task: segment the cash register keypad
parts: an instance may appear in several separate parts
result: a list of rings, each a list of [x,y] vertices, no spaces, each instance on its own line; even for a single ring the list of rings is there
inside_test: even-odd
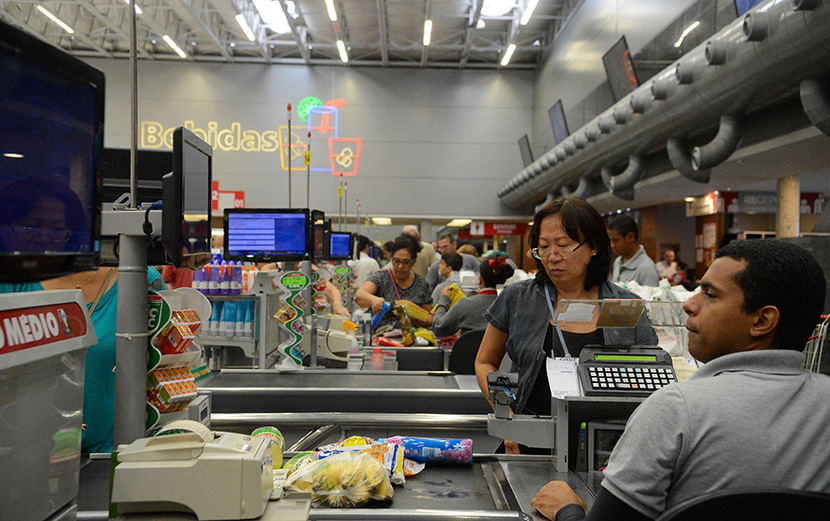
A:
[[[653,391],[676,381],[672,370],[664,367],[607,366],[603,364],[602,366],[591,366],[587,367],[590,380],[593,389],[602,390],[624,390]]]

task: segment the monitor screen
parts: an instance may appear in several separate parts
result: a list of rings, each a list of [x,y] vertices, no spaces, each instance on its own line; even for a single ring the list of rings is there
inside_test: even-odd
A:
[[[329,253],[328,260],[349,260],[352,256],[352,234],[349,232],[337,232],[331,231],[329,237]]]
[[[177,267],[195,269],[210,262],[210,248],[211,230],[210,219],[212,208],[211,190],[212,182],[212,147],[192,132],[183,127],[177,127],[173,134],[173,171],[163,177],[162,236],[162,241],[169,263]]]
[[[526,133],[523,137],[519,139],[518,143],[522,160],[523,167],[526,167],[533,163],[533,157],[528,136]]]
[[[603,61],[614,100],[618,101],[636,89],[639,84],[625,36],[622,36],[603,56]]]
[[[555,142],[556,145],[562,142],[570,135],[563,108],[561,98],[549,110],[549,117],[551,124]]]
[[[97,163],[103,140],[105,77],[100,71],[54,47],[0,22],[0,282],[23,282],[40,280],[95,268],[99,263],[100,211],[97,190]]]
[[[744,15],[748,11],[763,1],[761,0],[734,0],[734,4],[736,8],[737,16],[739,17]]]
[[[137,198],[138,206],[142,203],[151,203],[162,199],[162,177],[172,171],[173,157],[172,151],[166,150],[142,150],[136,150],[136,172]],[[103,203],[112,203],[123,194],[130,192],[131,157],[129,149],[113,148],[102,148],[99,165]]]
[[[310,214],[308,209],[226,209],[224,215],[225,243],[225,259],[255,262],[273,262],[310,260],[314,244],[310,244],[311,232]]]
[[[319,210],[311,210],[311,216],[313,235],[313,256],[315,260],[323,260],[325,257],[325,235],[327,228],[330,229],[330,221],[326,221],[324,212]]]

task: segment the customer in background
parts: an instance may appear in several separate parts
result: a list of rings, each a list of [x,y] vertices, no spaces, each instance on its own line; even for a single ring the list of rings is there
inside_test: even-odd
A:
[[[408,300],[428,311],[432,309],[432,300],[428,285],[423,277],[414,273],[412,269],[421,245],[411,237],[403,235],[395,240],[391,247],[391,269],[378,271],[372,274],[369,278],[357,291],[355,295],[355,303],[364,308],[371,308],[372,315],[380,312],[384,302],[389,302],[393,306],[396,300]],[[382,327],[386,325],[400,326],[400,320],[390,311],[385,314],[376,327]],[[413,321],[414,325],[430,326],[432,322],[431,315],[427,323],[420,323]]]
[[[674,249],[666,249],[664,253],[663,259],[656,263],[657,268],[661,279],[666,279],[671,286],[682,284],[684,283],[686,279],[685,272],[686,266],[677,258]]]
[[[421,241],[421,237],[417,226],[413,225],[405,225],[402,230],[402,234],[411,237],[414,241],[420,245],[420,249],[412,267],[412,271],[421,277],[425,277],[431,264],[435,261],[435,251],[431,244]]]
[[[88,349],[85,360],[83,407],[83,423],[87,426],[83,432],[81,449],[82,453],[105,452],[113,452],[115,392],[116,332],[117,310],[117,286],[118,272],[116,268],[102,268],[33,283],[11,284],[0,284],[0,293],[16,293],[62,289],[81,290],[99,343]],[[159,289],[165,289],[161,277],[155,268],[148,267],[148,284],[158,281]]]
[[[456,253],[444,253],[439,263],[439,272],[444,279],[444,281],[438,284],[432,291],[432,298],[433,302],[437,302],[443,289],[448,287],[454,283],[460,285],[460,276],[459,272],[463,264],[461,256]]]
[[[496,256],[481,263],[479,273],[479,290],[477,294],[472,296],[460,299],[450,310],[451,296],[449,288],[443,289],[437,301],[433,322],[433,330],[437,338],[450,336],[460,330],[461,334],[476,330],[485,330],[489,324],[483,315],[496,298],[497,294],[496,286],[503,285],[506,280],[513,276],[514,270],[503,258]]]
[[[452,233],[447,233],[440,236],[438,242],[438,250],[442,255],[446,253],[458,253],[457,248],[457,242]],[[439,265],[440,261],[435,261],[430,267],[426,277],[427,282],[431,288],[435,288],[440,283],[444,281],[446,277],[441,276],[439,269]],[[478,273],[480,262],[476,256],[461,253],[462,261],[462,267],[458,271],[464,270]]]
[[[639,232],[637,224],[629,215],[620,215],[608,223],[607,232],[614,254],[619,256],[614,260],[611,278],[611,282],[636,282],[641,285],[655,287],[659,285],[659,274],[655,263],[649,258],[639,240]]]
[[[193,270],[185,268],[177,268],[171,265],[164,265],[161,270],[161,274],[167,287],[173,289],[183,287],[192,287]]]
[[[509,355],[519,373],[519,385],[513,412],[550,416],[551,395],[545,365],[548,358],[570,356],[577,357],[585,345],[657,345],[657,337],[645,314],[641,315],[638,325],[632,329],[612,328],[598,329],[591,324],[553,327],[554,310],[559,299],[632,299],[638,296],[608,281],[610,247],[608,234],[601,216],[591,205],[576,197],[556,198],[534,215],[531,233],[531,247],[538,271],[535,278],[519,281],[506,286],[485,313],[488,325],[475,362],[476,377],[483,394],[488,397],[487,373],[498,369],[505,354]],[[528,449],[505,439],[505,450],[509,453],[525,453]]]
[[[457,252],[461,254],[465,254],[470,255],[478,259],[479,257],[479,253],[475,246],[471,244],[463,244],[458,247]]]
[[[826,283],[822,269],[807,250],[779,239],[737,241],[721,248],[701,281],[701,290],[684,303],[689,334],[689,353],[704,364],[687,382],[670,384],[654,392],[632,413],[604,471],[602,485],[587,518],[597,520],[652,520],[680,503],[711,492],[735,489],[789,489],[827,493],[830,488],[830,453],[825,440],[830,440],[829,377],[803,370],[803,350],[823,311]],[[558,521],[575,521],[585,518],[584,505],[565,482],[553,481],[544,486],[530,503],[542,514]],[[792,513],[797,519],[821,519],[827,512],[797,512]],[[731,510],[718,518],[741,517]]]
[[[380,263],[381,268],[388,269],[392,268],[390,263],[392,254],[391,249],[394,244],[394,241],[387,241],[382,245],[381,250],[382,259]]]
[[[372,243],[369,238],[362,235],[358,235],[357,240],[357,246],[359,254],[359,258],[348,262],[348,265],[352,268],[356,275],[356,287],[361,287],[371,274],[379,270],[380,266],[376,260],[370,256],[370,248]]]

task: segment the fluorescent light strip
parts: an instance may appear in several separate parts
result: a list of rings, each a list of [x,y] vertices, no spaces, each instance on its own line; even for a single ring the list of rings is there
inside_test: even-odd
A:
[[[253,42],[255,39],[254,35],[247,23],[243,14],[239,13],[235,18],[238,23],[239,24],[248,40]]]
[[[337,13],[335,7],[333,3],[333,0],[325,0],[326,5],[329,18],[333,22],[337,21]]]
[[[187,56],[183,50],[168,36],[170,35],[164,35],[163,40],[184,60]]]
[[[135,5],[135,12],[140,15],[143,13],[139,6],[136,3]],[[130,0],[125,0],[125,2],[129,7],[130,1]]]
[[[68,34],[74,34],[74,30],[46,9],[38,4],[37,9],[55,23],[65,30]]]
[[[432,24],[432,20],[428,19],[424,22],[424,27],[423,46],[429,46],[431,41]]]
[[[509,62],[516,48],[516,44],[515,43],[511,43],[508,47],[500,63],[502,67],[506,66]]]
[[[339,52],[341,61],[345,63],[347,63],[349,58],[348,57],[345,46],[344,42],[341,40],[337,40],[336,44]]]
[[[529,22],[532,15],[538,3],[538,0],[529,0],[524,11],[520,20],[520,25],[524,26]]]
[[[454,219],[452,220],[446,224],[446,226],[453,227],[463,227],[471,223],[473,221],[470,219]]]
[[[700,21],[696,21],[693,23],[682,32],[680,37],[674,45],[676,47],[680,47],[686,36],[692,31],[700,25]]]
[[[387,217],[373,217],[372,220],[375,225],[391,225],[392,223],[392,219]]]

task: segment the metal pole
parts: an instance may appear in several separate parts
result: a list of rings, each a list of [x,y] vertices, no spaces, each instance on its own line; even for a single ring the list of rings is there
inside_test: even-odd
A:
[[[308,144],[307,151],[308,155],[307,170],[307,203],[306,207],[310,209],[311,208],[310,201],[310,169],[311,161],[310,163],[311,155],[311,133],[309,130],[308,135]]]
[[[348,210],[347,187],[348,183],[344,183],[343,199],[344,203],[344,211],[343,213],[344,215],[342,231],[347,231],[348,227]]]
[[[292,191],[291,170],[292,155],[291,144],[292,140],[291,131],[291,112],[292,108],[290,102],[287,107],[287,121],[288,125],[287,140],[288,183],[288,207],[292,209]]]
[[[131,81],[131,112],[130,116],[131,132],[130,177],[130,208],[137,208],[137,161],[138,111],[137,49],[136,38],[136,23],[135,0],[130,0],[129,4],[130,16],[130,54],[129,54]]]
[[[343,181],[343,178],[341,174],[340,178],[340,182],[338,192],[338,232],[341,228],[342,210]]]

